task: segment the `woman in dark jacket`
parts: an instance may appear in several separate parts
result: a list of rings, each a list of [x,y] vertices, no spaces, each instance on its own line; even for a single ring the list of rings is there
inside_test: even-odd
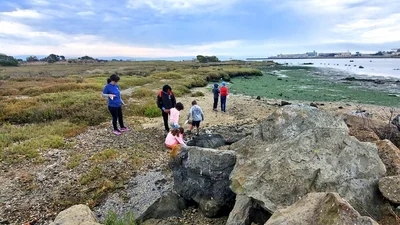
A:
[[[162,113],[165,129],[166,132],[169,132],[169,122],[168,117],[170,109],[175,107],[176,105],[176,100],[174,95],[172,91],[172,88],[168,85],[164,85],[162,89],[159,93],[157,97],[157,103],[158,107],[162,110]]]
[[[212,89],[214,97],[213,110],[216,111],[217,111],[218,101],[219,95],[220,93],[219,86],[216,82],[214,85],[213,91]]]

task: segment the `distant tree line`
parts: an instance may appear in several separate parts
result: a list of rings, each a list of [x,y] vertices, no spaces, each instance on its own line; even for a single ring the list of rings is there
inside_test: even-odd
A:
[[[19,63],[17,59],[16,59],[12,56],[8,56],[4,54],[0,54],[0,66],[18,66],[18,62]]]
[[[66,60],[64,56],[61,55],[51,54],[50,55],[41,59],[40,59],[36,56],[30,56],[26,58],[26,61],[29,62],[35,62],[40,61],[44,62],[53,63],[60,61],[64,61]]]
[[[215,56],[208,56],[199,55],[198,54],[197,59],[200,63],[217,62],[220,62],[218,58]]]

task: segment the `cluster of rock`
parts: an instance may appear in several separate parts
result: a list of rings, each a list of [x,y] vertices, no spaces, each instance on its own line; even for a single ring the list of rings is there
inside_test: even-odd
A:
[[[380,210],[386,206],[392,210],[394,204],[400,204],[400,150],[388,140],[375,143],[361,142],[349,134],[349,129],[343,119],[329,114],[314,107],[294,105],[289,105],[279,109],[255,128],[252,135],[239,138],[226,150],[213,149],[227,143],[221,135],[204,136],[193,141],[193,145],[202,146],[182,148],[177,156],[171,160],[169,165],[173,174],[173,182],[165,181],[161,188],[148,183],[158,183],[161,179],[148,179],[140,184],[129,198],[129,205],[124,205],[123,200],[111,201],[103,205],[103,209],[114,208],[124,209],[129,207],[135,209],[138,222],[153,218],[163,218],[173,216],[179,216],[179,212],[190,204],[198,205],[203,214],[208,217],[216,217],[230,214],[226,225],[244,225],[257,224],[261,225],[352,224],[375,225],[387,215]],[[144,200],[133,193],[140,190],[139,196],[147,196],[149,192],[157,192],[156,197],[152,197],[146,206],[137,203]],[[391,223],[398,221],[394,214]]]

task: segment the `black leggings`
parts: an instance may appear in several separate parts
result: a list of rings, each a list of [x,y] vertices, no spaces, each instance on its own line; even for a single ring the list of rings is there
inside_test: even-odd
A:
[[[124,124],[123,123],[123,119],[122,108],[120,107],[111,107],[109,106],[108,108],[112,116],[112,122],[114,131],[115,130],[119,130],[117,126],[117,121],[118,119],[121,128],[125,128]]]
[[[218,97],[216,98],[214,98],[213,109],[216,110],[218,105]]]
[[[169,114],[164,112],[165,111],[162,111],[163,121],[164,121],[165,131],[169,132],[169,123],[168,118]]]

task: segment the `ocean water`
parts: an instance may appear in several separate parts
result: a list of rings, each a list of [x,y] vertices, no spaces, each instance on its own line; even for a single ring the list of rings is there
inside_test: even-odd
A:
[[[375,76],[400,79],[400,58],[395,59],[377,58],[371,58],[373,59],[365,58],[348,58],[344,59],[276,59],[273,61],[280,63],[287,63],[290,65],[300,65],[304,63],[315,63],[307,66],[318,67],[332,68],[340,70],[345,71],[349,74],[353,74],[371,76]],[[365,67],[362,70],[359,66]],[[354,62],[349,62],[352,60]]]

